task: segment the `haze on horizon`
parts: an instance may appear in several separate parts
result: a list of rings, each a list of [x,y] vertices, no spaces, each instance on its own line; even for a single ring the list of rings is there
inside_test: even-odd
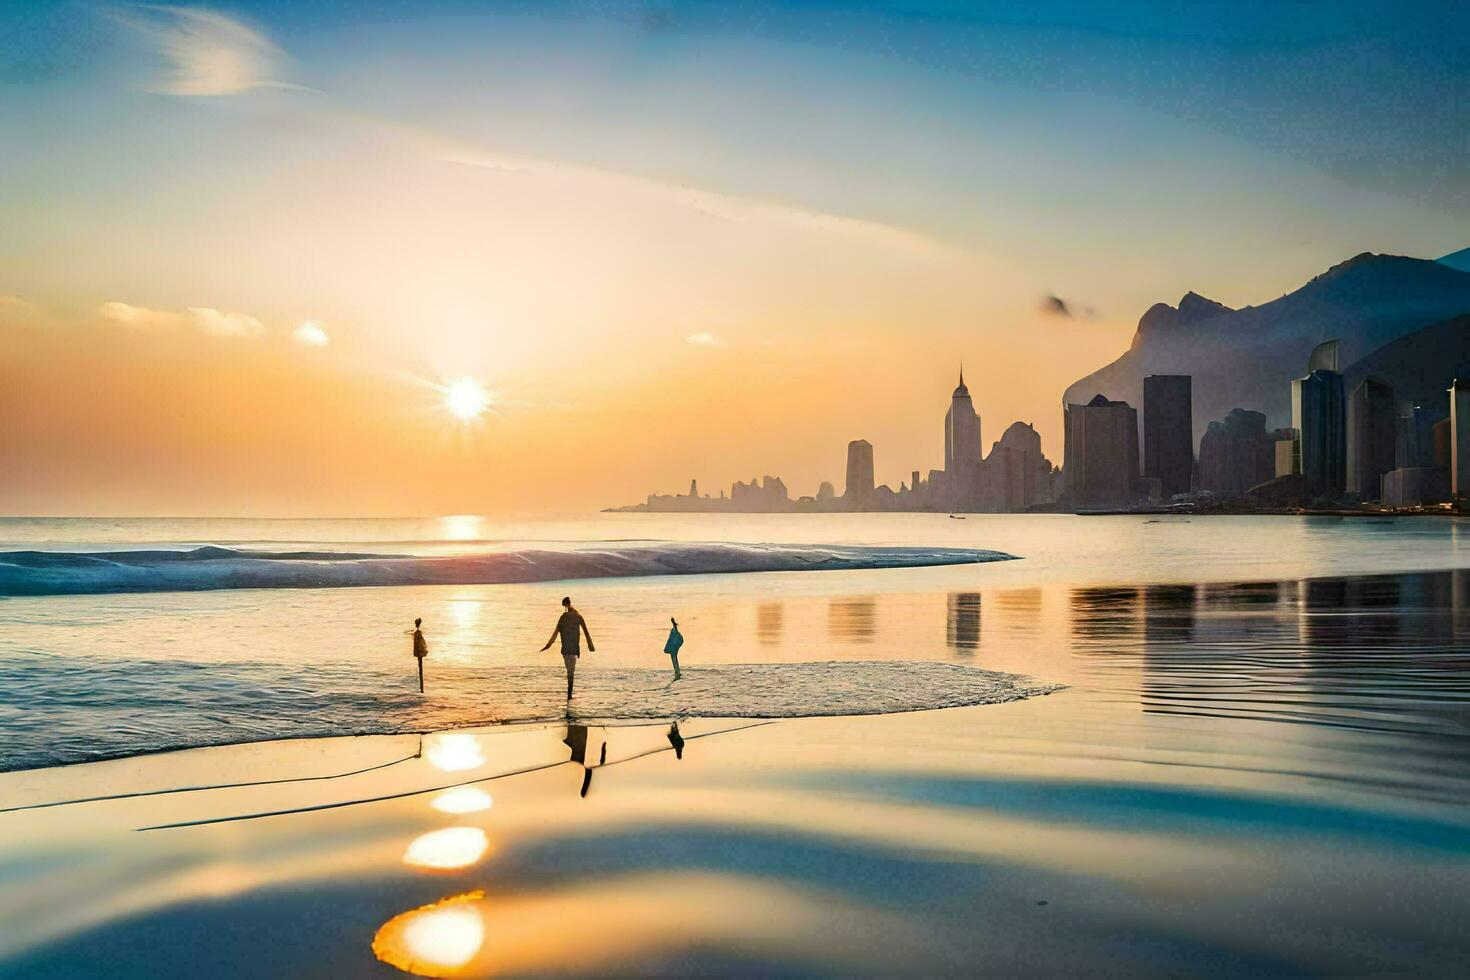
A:
[[[1062,389],[1122,353],[1143,310],[1193,290],[1234,307],[1266,302],[1363,250],[1435,257],[1467,246],[1470,169],[1463,166],[1470,10],[1437,4],[1215,4],[1162,13],[1152,4],[793,3],[241,3],[184,7],[19,1],[0,12],[0,420],[0,514],[379,515],[583,510],[771,472],[800,495],[841,479],[849,439],[873,442],[879,483],[941,464],[943,416],[961,359],[989,446],[1013,420],[1032,421],[1059,462]],[[487,389],[488,411],[467,423],[445,409],[445,388],[468,376]]]

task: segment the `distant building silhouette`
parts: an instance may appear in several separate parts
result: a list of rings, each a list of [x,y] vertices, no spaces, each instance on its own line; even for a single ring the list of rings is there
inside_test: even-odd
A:
[[[1444,408],[1430,407],[1409,401],[1400,404],[1395,422],[1395,467],[1383,475],[1381,483],[1381,501],[1384,506],[1394,508],[1412,507],[1447,501],[1450,496],[1449,474],[1443,452],[1437,459],[1435,435],[1441,421],[1447,431],[1447,401]],[[1447,439],[1443,450],[1448,449]]]
[[[792,499],[783,481],[773,476],[733,483],[728,499],[722,490],[718,498],[699,495],[697,481],[690,480],[688,495],[649,494],[644,503],[611,510],[658,512],[785,512],[920,511],[931,510],[1013,512],[1054,504],[1062,491],[1062,473],[1042,454],[1040,437],[1029,423],[1012,423],[986,458],[982,454],[980,421],[961,373],[945,417],[946,469],[930,469],[926,479],[917,468],[897,490],[875,483],[873,446],[865,440],[855,440],[848,446],[847,483],[840,497],[830,482],[822,481],[815,495]]]
[[[1277,437],[1266,430],[1266,417],[1263,413],[1236,408],[1223,419],[1211,421],[1201,439],[1199,453],[1198,488],[1224,497],[1237,496],[1277,475],[1276,459]]]
[[[1143,380],[1144,406],[1144,476],[1159,479],[1162,496],[1166,498],[1192,490],[1194,467],[1191,388],[1193,379],[1188,375],[1148,375]]]
[[[1275,467],[1274,476],[1279,477],[1300,474],[1299,435],[1296,429],[1287,427],[1276,430],[1274,439],[1275,457]]]
[[[1123,508],[1135,501],[1139,476],[1138,427],[1136,410],[1125,402],[1111,401],[1100,393],[1085,405],[1067,404],[1064,409],[1064,469],[1067,497],[1073,507],[1080,510]]]
[[[1300,472],[1313,492],[1330,492],[1346,489],[1346,410],[1343,376],[1337,371],[1337,340],[1320,343],[1312,354],[1307,375],[1292,382],[1293,427],[1297,432]]]
[[[1006,430],[981,465],[981,509],[991,512],[1009,513],[1023,511],[1036,505],[1053,502],[1056,498],[1052,465],[1042,453],[1040,436],[1031,424],[1017,421]]]
[[[945,443],[944,477],[942,483],[943,506],[955,509],[975,509],[979,486],[979,472],[982,451],[981,421],[975,409],[961,367],[958,386],[953,391],[950,404],[946,412],[944,429]]]
[[[1382,477],[1381,504],[1390,508],[1414,507],[1442,502],[1450,498],[1450,489],[1447,469],[1439,467],[1402,467],[1390,471]]]
[[[981,421],[975,409],[961,369],[958,384],[952,394],[951,403],[945,417],[945,470],[950,473],[966,465],[979,465],[982,450]]]
[[[1452,429],[1452,420],[1447,414],[1432,426],[1432,453],[1433,465],[1444,469],[1448,472],[1452,459],[1451,445]]]
[[[1383,475],[1395,468],[1396,421],[1392,388],[1381,380],[1367,377],[1355,387],[1348,400],[1346,474],[1346,489],[1365,500],[1379,500],[1381,496],[1381,482]]]
[[[783,481],[779,478],[767,475],[762,478],[759,483],[754,478],[748,483],[737,482],[732,485],[731,498],[731,506],[738,511],[777,512],[792,508],[789,493]]]
[[[1442,409],[1407,402],[1401,404],[1396,422],[1395,468],[1432,467],[1436,465],[1434,447],[1434,425],[1446,416],[1447,406]]]
[[[1455,379],[1448,389],[1450,402],[1449,463],[1451,493],[1457,497],[1470,496],[1470,379]]]
[[[859,439],[849,443],[847,461],[846,481],[844,499],[851,506],[865,506],[872,504],[875,489],[874,478],[873,447],[867,440]]]

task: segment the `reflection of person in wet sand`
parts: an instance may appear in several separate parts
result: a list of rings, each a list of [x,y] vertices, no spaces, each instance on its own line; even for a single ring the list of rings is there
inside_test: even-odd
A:
[[[569,597],[563,597],[562,602],[564,610],[559,618],[551,636],[541,650],[545,651],[560,637],[562,654],[567,676],[567,697],[569,701],[572,697],[576,665],[580,654],[580,639],[582,634],[586,635],[589,652],[595,652],[595,647],[584,618],[572,605]]]
[[[567,745],[571,752],[570,761],[583,766],[584,772],[580,795],[585,798],[590,788],[593,766],[589,766],[586,761],[586,753],[588,738],[588,729],[585,725],[568,724],[563,743]],[[606,764],[607,744],[605,738],[601,750],[601,757],[598,765]]]

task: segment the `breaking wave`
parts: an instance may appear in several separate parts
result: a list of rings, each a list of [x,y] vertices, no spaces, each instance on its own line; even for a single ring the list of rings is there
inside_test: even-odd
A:
[[[975,563],[1011,559],[1014,555],[974,549],[813,545],[661,543],[568,550],[520,550],[480,554],[432,557],[328,552],[259,552],[210,546],[184,551],[167,550],[72,553],[30,551],[0,552],[0,596],[25,596],[210,590],[517,583],[593,578],[721,573],[898,568]]]
[[[0,691],[0,771],[92,761],[166,750],[281,739],[422,732],[497,724],[575,719],[595,723],[695,717],[789,718],[828,715],[865,715],[999,703],[1050,693],[1059,687],[1012,674],[931,661],[886,661],[731,664],[685,667],[683,679],[672,684],[667,669],[584,667],[578,671],[576,696],[568,707],[562,666],[436,667],[429,695],[420,695],[410,678],[357,665],[251,662],[227,664],[35,656]]]

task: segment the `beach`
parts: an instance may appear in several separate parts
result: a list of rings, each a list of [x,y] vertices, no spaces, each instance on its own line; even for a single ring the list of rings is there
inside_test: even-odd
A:
[[[1462,924],[1470,907],[1470,553],[1461,521],[1428,519],[1385,524],[1281,517],[1149,524],[1142,518],[977,518],[963,523],[859,514],[827,522],[621,523],[651,538],[992,548],[1018,560],[934,567],[765,572],[521,583],[7,598],[0,660],[36,692],[65,687],[67,704],[22,704],[8,687],[0,718],[14,757],[74,763],[12,766],[0,782],[0,968],[4,976],[387,976],[792,974],[1317,973],[1463,975],[1470,961]],[[552,718],[556,659],[537,652],[567,592],[588,618],[599,651],[585,655],[571,708]],[[267,550],[302,541],[273,527],[254,545],[205,527],[193,535],[119,529],[128,546],[184,548],[202,539]],[[498,532],[423,543],[422,528],[401,528],[401,542],[372,541],[413,555],[508,547]],[[689,701],[671,704],[662,642],[670,612],[679,615]],[[403,629],[421,614],[431,642],[426,699],[417,702]],[[962,684],[997,702],[926,708]],[[115,546],[94,528],[72,529],[76,551]],[[727,717],[715,710],[722,689],[748,710],[778,717]],[[581,544],[621,537],[601,527],[556,529]],[[155,670],[160,688],[117,687],[119,677]],[[890,695],[892,713],[846,714],[860,702]],[[8,551],[28,533],[3,528]],[[358,546],[334,527],[332,547]],[[356,677],[339,698],[326,687]]]

